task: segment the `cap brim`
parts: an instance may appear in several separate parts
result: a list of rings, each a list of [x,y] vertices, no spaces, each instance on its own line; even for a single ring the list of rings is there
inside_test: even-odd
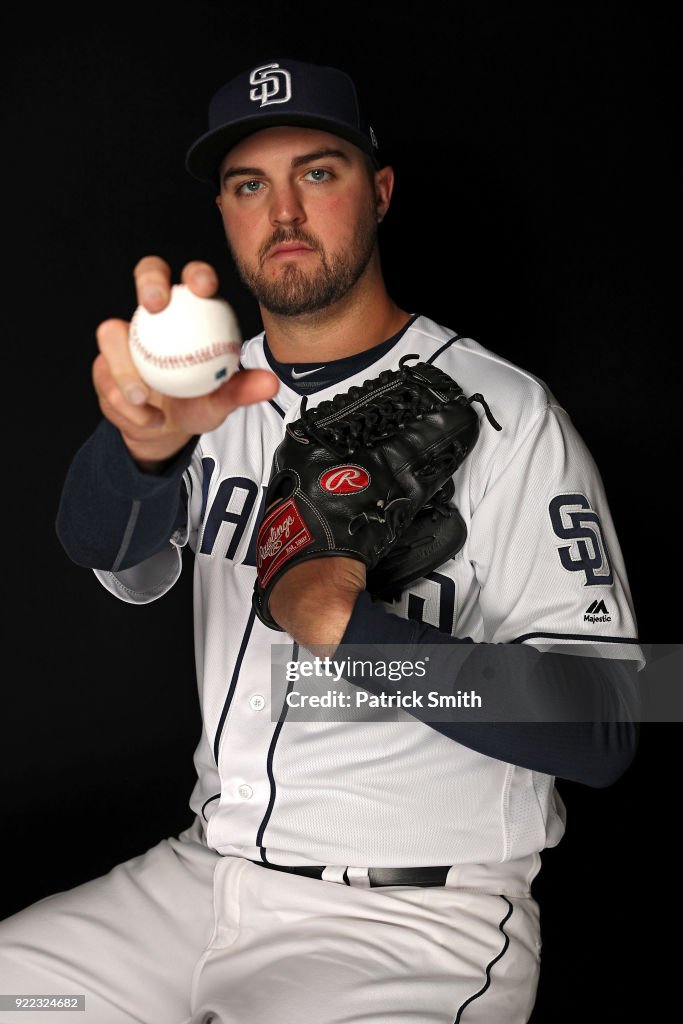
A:
[[[281,126],[298,126],[321,130],[337,135],[352,143],[377,161],[377,153],[369,139],[359,132],[355,132],[345,124],[307,114],[288,111],[287,113],[275,113],[242,119],[224,127],[211,130],[200,137],[189,149],[186,158],[186,168],[190,174],[199,180],[217,184],[217,175],[220,163],[227,152],[240,141],[249,135],[266,128]]]

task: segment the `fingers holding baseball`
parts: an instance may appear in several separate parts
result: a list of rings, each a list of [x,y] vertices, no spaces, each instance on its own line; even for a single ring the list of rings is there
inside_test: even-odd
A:
[[[170,297],[171,281],[171,269],[167,261],[157,255],[149,255],[140,259],[134,268],[133,273],[136,290],[137,302],[151,312],[158,312],[167,306]]]
[[[99,325],[96,332],[99,351],[92,368],[93,383],[103,415],[120,430],[131,453],[136,459],[146,462],[161,461],[171,457],[184,446],[191,436],[210,431],[219,426],[235,408],[271,399],[276,394],[280,385],[276,375],[265,369],[239,370],[217,389],[206,395],[185,398],[168,396],[150,387],[140,377],[130,354],[129,325],[125,320],[109,319]]]
[[[166,307],[170,299],[172,283],[172,271],[167,261],[157,255],[147,255],[139,260],[133,271],[138,303],[151,312],[158,312]],[[181,282],[186,285],[197,295],[207,298],[214,296],[217,291],[219,283],[217,274],[213,267],[205,261],[193,260],[184,265],[181,274]]]
[[[206,262],[194,260],[187,263],[181,273],[181,282],[186,285],[197,295],[207,298],[211,297],[216,293],[219,283],[217,275],[213,267]]]
[[[189,261],[182,271],[182,284],[172,284],[169,264],[158,256],[147,256],[140,260],[134,270],[138,303],[130,321],[111,318],[100,323],[96,332],[99,351],[91,373],[103,415],[119,429],[133,457],[146,466],[170,459],[193,436],[212,431],[237,407],[269,400],[276,395],[280,384],[275,374],[265,369],[239,370],[241,332],[233,308],[217,294],[218,278],[210,264],[200,261]]]
[[[118,319],[107,319],[97,327],[96,335],[99,352],[92,369],[93,382],[103,413],[117,425],[121,419],[142,425],[160,418],[158,411],[149,407],[150,389],[141,378],[132,360],[129,343],[129,326],[126,321]]]
[[[209,432],[217,428],[236,408],[268,400],[276,395],[280,383],[273,372],[261,369],[238,370],[224,385],[208,394],[196,397],[181,398],[166,396],[152,390],[149,400],[159,408],[163,416],[163,422],[156,425],[152,417],[148,422],[156,435],[155,439],[158,443],[164,434],[170,438],[189,437]]]
[[[277,377],[273,372],[263,369],[242,369],[233,374],[231,378],[216,391],[206,398],[213,399],[218,410],[227,407],[231,412],[235,407],[243,406],[269,400],[275,397],[279,389],[280,383]]]

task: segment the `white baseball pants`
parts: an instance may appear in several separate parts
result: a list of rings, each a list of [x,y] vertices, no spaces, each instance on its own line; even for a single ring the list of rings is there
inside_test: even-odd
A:
[[[196,820],[188,830],[115,867],[106,875],[42,900],[0,922],[0,995],[85,995],[85,1011],[0,1011],[0,1024],[150,1024],[375,1024],[526,1024],[533,1008],[539,973],[539,913],[534,898],[509,897],[447,886],[432,888],[397,886],[362,888],[270,870],[237,857],[221,857],[202,843],[200,823]]]

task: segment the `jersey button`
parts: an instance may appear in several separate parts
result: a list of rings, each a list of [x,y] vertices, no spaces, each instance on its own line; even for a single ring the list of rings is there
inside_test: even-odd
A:
[[[241,785],[238,790],[239,795],[243,798],[247,799],[251,798],[253,794],[253,790],[250,786],[246,785]]]
[[[250,699],[250,705],[253,710],[259,711],[263,709],[266,702],[264,697],[259,694],[254,694]]]

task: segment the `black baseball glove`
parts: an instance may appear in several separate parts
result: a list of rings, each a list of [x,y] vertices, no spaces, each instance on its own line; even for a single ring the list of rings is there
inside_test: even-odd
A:
[[[379,596],[387,595],[441,564],[465,542],[464,524],[456,511],[457,529],[439,530],[438,544],[424,544],[420,538],[429,537],[431,520],[450,506],[451,478],[475,444],[479,433],[479,418],[470,403],[481,401],[492,424],[498,429],[481,394],[465,397],[461,387],[441,369],[424,362],[406,365],[418,356],[408,355],[401,358],[398,369],[383,373],[309,410],[306,397],[302,398],[300,418],[288,425],[284,439],[275,451],[267,493],[264,517],[257,536],[257,575],[252,604],[258,618],[272,629],[281,629],[268,613],[268,596],[280,576],[299,562],[327,556],[346,556],[363,562],[368,570],[369,590]],[[412,559],[390,559],[383,567],[380,563],[412,526],[412,538],[418,540]]]
[[[466,525],[458,509],[451,500],[456,489],[452,476],[426,503],[416,514],[413,520],[374,568],[368,568],[366,576],[366,588],[373,597],[391,603],[395,602],[410,584],[422,578],[456,555],[463,546],[467,537]]]

